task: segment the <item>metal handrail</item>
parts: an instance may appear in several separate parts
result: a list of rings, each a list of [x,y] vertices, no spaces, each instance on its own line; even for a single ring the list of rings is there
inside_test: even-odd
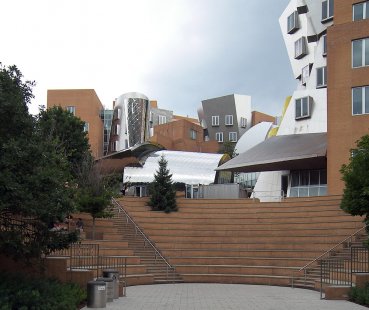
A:
[[[145,240],[152,248],[155,252],[155,258],[157,254],[166,264],[167,266],[167,274],[168,272],[168,267],[169,269],[173,269],[173,271],[175,271],[175,267],[171,266],[167,260],[166,260],[155,246],[151,241],[130,216],[114,198],[112,198],[113,203],[118,209],[118,213],[123,212],[125,215],[127,219],[129,219],[134,226],[136,231],[139,231]],[[168,274],[167,277],[168,279]]]
[[[305,270],[304,272],[305,274],[306,269],[314,263],[316,262],[340,246],[348,240],[353,238],[354,237],[363,230],[366,229],[366,226],[364,226],[358,230],[343,240],[339,243],[334,246],[313,260],[309,262],[309,263],[302,267],[298,270],[294,270],[292,276],[292,289],[294,286],[294,278],[295,272],[302,272],[300,271]]]

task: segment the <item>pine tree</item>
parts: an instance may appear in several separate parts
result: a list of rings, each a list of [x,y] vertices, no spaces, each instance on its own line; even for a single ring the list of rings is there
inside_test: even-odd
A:
[[[172,179],[172,175],[167,167],[167,161],[163,155],[162,155],[159,161],[159,169],[154,176],[154,180],[151,184],[150,189],[151,195],[149,203],[153,210],[157,210],[164,211],[167,213],[177,210],[176,199],[176,193],[173,184]]]

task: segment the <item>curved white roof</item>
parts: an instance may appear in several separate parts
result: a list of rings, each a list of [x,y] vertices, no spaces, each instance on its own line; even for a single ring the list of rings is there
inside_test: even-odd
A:
[[[273,124],[272,122],[261,122],[251,128],[241,136],[235,147],[236,152],[239,154],[243,153],[250,149],[256,145],[262,142],[266,139],[270,129],[272,128]]]
[[[124,182],[139,183],[139,182],[146,183],[151,183],[154,179],[154,175],[159,167],[158,161],[163,154],[168,163],[167,167],[172,175],[173,182],[179,182],[189,184],[209,184],[214,183],[216,173],[215,169],[219,166],[223,154],[197,153],[193,152],[173,151],[164,150],[162,151],[158,151],[150,155],[147,159],[143,167],[126,167],[124,170]]]

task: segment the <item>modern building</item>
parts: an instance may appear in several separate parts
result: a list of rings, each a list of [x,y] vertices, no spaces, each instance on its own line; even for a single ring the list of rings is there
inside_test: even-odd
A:
[[[251,98],[250,96],[244,95],[234,94],[205,100],[202,101],[202,105],[198,110],[198,115],[201,126],[204,128],[204,135],[205,141],[215,140],[219,143],[230,142],[236,143],[241,135],[250,128],[252,123]]]
[[[150,142],[159,144],[168,150],[193,152],[208,153],[217,153],[219,149],[218,141],[204,141],[203,129],[200,125],[189,118],[174,116],[171,122],[170,122],[153,127],[153,134],[150,138]]]
[[[295,77],[299,84],[291,99],[279,128],[277,135],[256,146],[227,163],[219,169],[248,172],[261,171],[254,190],[262,200],[267,200],[271,197],[284,195],[297,197],[342,194],[344,185],[341,179],[340,167],[349,161],[351,150],[362,136],[369,133],[369,10],[369,1],[339,0],[326,0],[322,1],[308,0],[292,0],[280,18],[280,23]]]
[[[78,117],[85,122],[85,132],[87,130],[90,147],[92,154],[95,158],[100,158],[104,153],[104,138],[103,134],[104,130],[104,123],[100,116],[104,108],[94,89],[56,89],[47,91],[47,107],[60,106],[69,111],[74,115]]]
[[[369,133],[369,1],[347,0],[335,0],[334,7],[334,25],[328,29],[327,35],[328,85],[328,140],[327,161],[328,177],[328,194],[341,194],[344,186],[339,170],[343,164],[348,162],[351,154],[350,149],[355,148],[355,142],[364,135]]]
[[[122,95],[116,99],[114,109],[111,132],[110,136],[108,153],[111,153],[130,148],[148,141],[150,134],[150,125],[149,121],[150,113],[150,103],[148,98],[143,94],[135,92],[131,92]]]

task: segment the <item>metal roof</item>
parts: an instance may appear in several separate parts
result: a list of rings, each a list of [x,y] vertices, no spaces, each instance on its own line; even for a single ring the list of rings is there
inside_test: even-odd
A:
[[[179,182],[189,184],[209,184],[214,183],[216,175],[215,169],[219,166],[223,156],[223,154],[199,153],[191,152],[175,151],[161,150],[163,151],[158,151],[149,155],[142,167],[125,167],[124,172],[124,182],[139,183],[151,183],[154,179],[154,175],[159,167],[158,161],[159,161],[162,154],[168,162],[167,167],[172,175],[173,182]]]
[[[326,133],[314,133],[310,134],[306,134],[284,135],[272,137],[264,141],[222,165],[215,170],[222,170],[242,172],[250,172],[273,171],[288,170],[319,169],[326,168],[327,138]]]

